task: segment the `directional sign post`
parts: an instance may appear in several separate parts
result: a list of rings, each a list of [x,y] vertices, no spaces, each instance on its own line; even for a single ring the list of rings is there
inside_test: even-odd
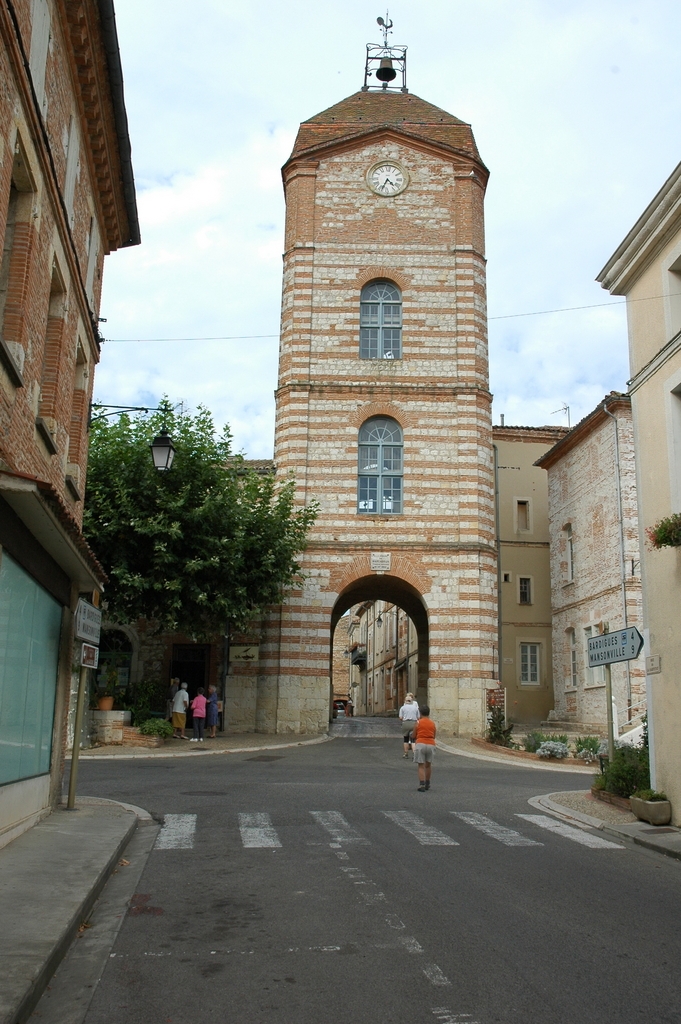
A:
[[[588,650],[589,668],[595,668],[601,666],[605,668],[606,697],[608,734],[608,755],[611,762],[614,755],[614,734],[612,702],[611,664],[627,661],[634,660],[638,657],[643,646],[643,638],[636,627],[627,627],[618,631],[606,632],[588,639]]]
[[[636,627],[628,627],[618,631],[608,632],[589,638],[588,642],[589,668],[637,659],[643,646],[643,638]]]

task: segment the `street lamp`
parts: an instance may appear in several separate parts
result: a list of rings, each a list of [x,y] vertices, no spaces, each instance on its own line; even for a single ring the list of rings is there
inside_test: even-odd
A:
[[[382,627],[383,623],[383,619],[381,614],[379,612],[379,616],[376,620],[376,625],[380,628]]]
[[[170,469],[173,462],[175,451],[171,438],[164,427],[160,433],[151,443],[150,447],[155,468],[160,472],[164,472]]]

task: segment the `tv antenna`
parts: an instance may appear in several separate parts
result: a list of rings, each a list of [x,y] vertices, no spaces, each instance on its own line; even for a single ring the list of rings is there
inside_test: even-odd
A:
[[[563,403],[559,409],[552,411],[551,415],[562,413],[567,415],[567,424],[570,429],[570,408],[567,403]]]

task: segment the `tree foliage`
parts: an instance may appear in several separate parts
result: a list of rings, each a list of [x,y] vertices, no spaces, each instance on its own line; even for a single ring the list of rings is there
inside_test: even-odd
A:
[[[115,420],[97,419],[92,423],[83,531],[109,577],[104,596],[109,617],[123,623],[142,618],[155,622],[158,628],[204,638],[230,626],[242,630],[267,605],[280,603],[284,590],[300,577],[296,556],[304,549],[306,535],[316,515],[316,506],[294,509],[293,481],[276,488],[273,476],[260,476],[248,468],[242,457],[232,455],[229,429],[217,436],[210,412],[200,406],[196,414],[177,414],[165,399],[161,411],[149,416],[119,416]],[[153,467],[149,444],[165,425],[177,450],[171,470],[161,473]]]

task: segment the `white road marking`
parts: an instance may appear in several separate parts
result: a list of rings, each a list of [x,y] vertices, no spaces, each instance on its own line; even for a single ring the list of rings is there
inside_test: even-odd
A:
[[[368,841],[350,825],[340,812],[332,811],[323,812],[321,811],[310,811],[310,813],[317,822],[320,825],[329,833],[334,841],[338,843],[358,843],[368,845]]]
[[[278,848],[282,845],[272,824],[270,814],[257,812],[255,813],[239,813],[239,825],[243,846],[247,848]]]
[[[483,815],[473,812],[450,812],[473,827],[507,846],[542,846],[543,844],[524,836],[518,832],[507,827],[500,825]]]
[[[440,968],[435,964],[431,964],[423,968],[423,973],[434,986],[449,986],[451,983],[446,977]]]
[[[407,811],[382,811],[383,814],[415,837],[421,845],[456,846],[461,845],[434,827],[427,825],[420,817]]]
[[[466,1021],[470,1024],[479,1024],[478,1020],[473,1022],[471,1014],[461,1013],[455,1013],[444,1007],[436,1007],[432,1009],[433,1015],[437,1017],[441,1024],[457,1024],[462,1021]]]
[[[385,920],[387,925],[391,928],[396,930],[400,930],[405,928],[405,924],[397,915],[393,914],[389,914]]]
[[[399,940],[402,945],[406,948],[407,952],[414,954],[418,954],[423,952],[423,948],[417,940],[412,936],[401,936]]]
[[[164,818],[164,824],[156,839],[155,849],[192,849],[194,845],[194,839],[197,818],[197,814],[167,814]]]
[[[598,836],[544,815],[517,814],[517,816],[547,830],[585,846],[595,849],[626,849],[621,845],[605,840]]]

